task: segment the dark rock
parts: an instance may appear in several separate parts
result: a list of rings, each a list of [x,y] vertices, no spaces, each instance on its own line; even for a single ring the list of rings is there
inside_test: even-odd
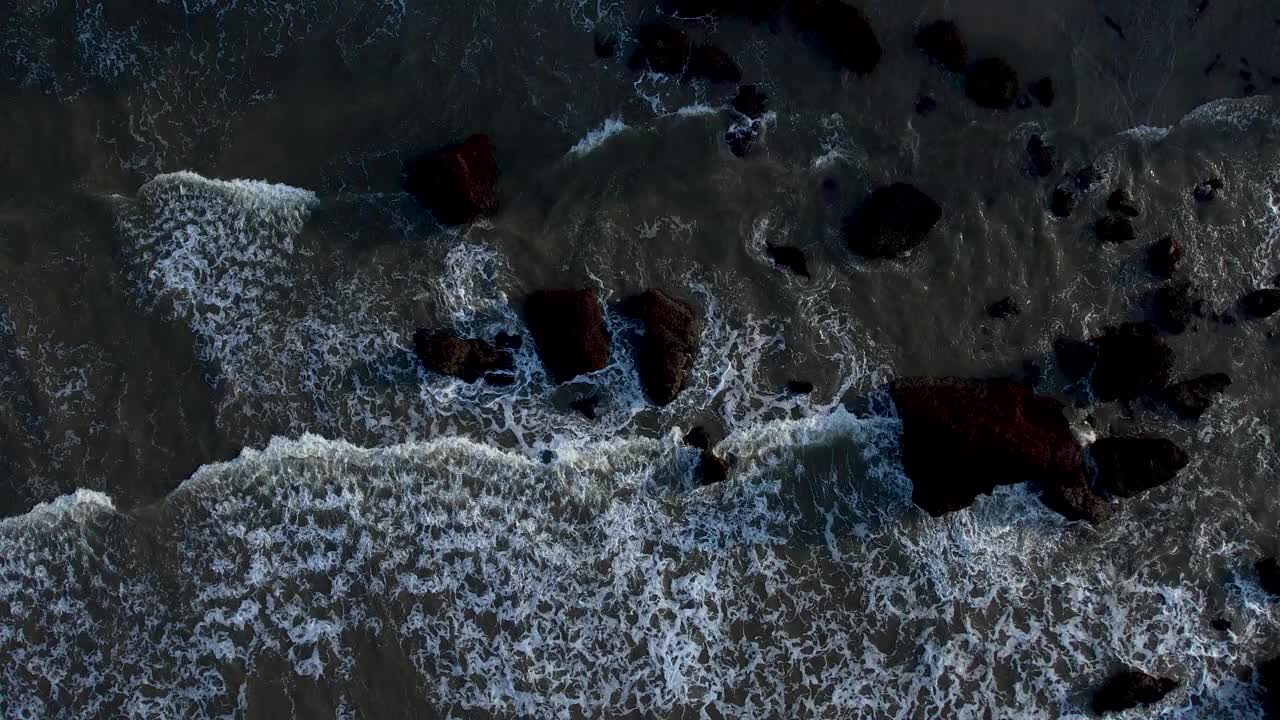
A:
[[[1232,626],[1231,622],[1227,618],[1215,618],[1211,623],[1211,627],[1215,630],[1221,632],[1226,632],[1230,630]]]
[[[1092,339],[1098,355],[1092,374],[1092,388],[1102,401],[1131,400],[1141,396],[1154,394],[1167,385],[1172,369],[1174,354],[1165,341],[1156,334],[1154,327],[1146,323],[1128,323],[1115,327],[1105,328],[1103,335]]]
[[[1136,236],[1135,230],[1129,218],[1116,215],[1108,215],[1097,220],[1094,225],[1095,234],[1100,241],[1106,243],[1122,243],[1134,240]]]
[[[1224,185],[1223,181],[1218,178],[1211,178],[1196,185],[1193,191],[1193,198],[1198,202],[1209,202],[1215,199],[1218,190],[1222,189]]]
[[[933,112],[938,106],[936,99],[931,96],[923,95],[918,98],[913,108],[917,114],[926,115]]]
[[[1010,295],[995,302],[988,306],[986,312],[991,318],[998,319],[1004,319],[1019,314],[1021,309],[1017,302]]]
[[[1078,188],[1082,191],[1087,191],[1102,177],[1093,166],[1085,166],[1074,173],[1073,177]]]
[[[1054,189],[1051,196],[1049,205],[1051,213],[1056,217],[1063,218],[1069,217],[1073,212],[1077,203],[1075,194],[1068,187],[1060,186]]]
[[[1111,676],[1101,688],[1094,694],[1092,702],[1093,710],[1097,713],[1119,712],[1144,705],[1148,705],[1158,702],[1178,686],[1177,680],[1155,677],[1137,670],[1126,670]]]
[[[582,415],[588,419],[593,420],[597,419],[597,408],[601,399],[599,395],[595,394],[591,394],[574,400],[569,403],[569,407]]]
[[[747,84],[739,87],[738,93],[731,102],[732,107],[740,113],[750,118],[760,118],[768,109],[768,96],[764,93],[754,84]]]
[[[806,395],[811,394],[814,390],[814,386],[811,382],[800,380],[789,380],[785,387],[787,393],[795,395]]]
[[[1280,311],[1280,290],[1268,288],[1253,291],[1243,296],[1238,303],[1244,315],[1251,318],[1265,318]]]
[[[1115,213],[1129,217],[1137,217],[1140,213],[1133,196],[1127,189],[1121,188],[1114,191],[1108,198],[1106,205],[1108,210]]]
[[[1268,718],[1280,718],[1280,656],[1261,662],[1257,669],[1259,682],[1264,692],[1264,701],[1263,705]]]
[[[1018,95],[1015,101],[1015,107],[1021,110],[1025,110],[1031,108],[1033,104],[1033,100],[1029,94],[1023,93]]]
[[[754,124],[741,124],[730,127],[725,136],[725,141],[732,154],[741,158],[746,156],[753,146],[757,135]]]
[[[462,338],[442,333],[433,333],[425,329],[418,329],[414,334],[415,353],[427,370],[460,378],[469,383],[475,382],[494,370],[509,370],[514,366],[510,354],[498,350],[483,340]]]
[[[771,243],[766,243],[766,251],[771,260],[777,265],[805,278],[809,278],[810,274],[807,268],[806,258],[802,250],[793,246],[775,245]]]
[[[484,377],[486,383],[496,386],[509,386],[515,384],[516,378],[513,374],[504,372],[505,373],[486,373]]]
[[[1150,269],[1153,274],[1163,277],[1170,277],[1176,272],[1183,256],[1183,246],[1171,236],[1166,236],[1151,245],[1148,251],[1148,260]]]
[[[902,425],[901,449],[904,469],[913,484],[912,501],[935,517],[967,507],[981,494],[989,494],[997,486],[1037,479],[1044,483],[1046,500],[1053,508],[1072,512],[1063,501],[1074,496],[1077,512],[1097,505],[1073,491],[1086,490],[1081,449],[1073,437],[1059,401],[1049,397],[1035,395],[1031,389],[1010,380],[935,379],[899,379],[889,385]]]
[[[561,384],[583,374],[603,369],[608,363],[609,346],[600,305],[594,291],[589,289],[575,290],[538,290],[528,296],[524,304],[525,317],[539,355],[553,381]]]
[[[868,20],[858,9],[839,0],[793,0],[790,4],[791,15],[798,29],[809,35],[821,51],[827,53],[841,66],[858,74],[866,74],[872,72],[878,64],[882,55],[882,48]]]
[[[1044,107],[1051,107],[1055,98],[1055,91],[1052,79],[1048,76],[1044,76],[1030,85],[1029,93]]]
[[[1267,557],[1255,563],[1255,570],[1258,576],[1260,587],[1267,592],[1276,595],[1280,595],[1280,565],[1274,557]]]
[[[687,74],[691,77],[704,79],[712,83],[737,83],[741,78],[741,71],[739,67],[730,55],[724,51],[711,45],[701,44],[693,47],[689,57]]]
[[[1161,437],[1139,436],[1113,436],[1099,439],[1088,448],[1096,469],[1095,488],[1110,495],[1121,497],[1132,497],[1173,480],[1177,474],[1188,462],[1188,455],[1173,441]]]
[[[955,23],[949,20],[936,20],[919,28],[914,35],[915,46],[933,62],[949,70],[956,72],[963,72],[967,61],[967,52],[965,44]]]
[[[402,180],[403,188],[431,212],[440,222],[453,225],[468,223],[480,216],[494,213],[497,208],[496,194],[497,174],[494,146],[487,136],[478,134],[469,137],[461,143],[419,156],[406,163]]]
[[[1087,376],[1093,369],[1098,359],[1098,350],[1091,342],[1062,337],[1055,340],[1054,349],[1059,369],[1070,381],[1077,381]]]
[[[494,342],[495,347],[502,350],[516,350],[521,348],[523,344],[523,339],[521,336],[508,333],[504,331],[501,331],[495,335]]]
[[[1203,302],[1190,281],[1180,281],[1162,285],[1153,292],[1151,298],[1152,317],[1161,330],[1174,334],[1180,334],[1186,330],[1195,317],[1203,316]]]
[[[695,359],[698,337],[697,323],[692,306],[687,303],[673,298],[658,290],[650,289],[628,300],[624,307],[626,313],[640,320],[646,331],[639,344],[638,361],[640,377],[651,400],[658,405],[666,405],[673,401],[686,382],[686,376]]]
[[[709,434],[703,426],[696,426],[686,433],[683,439],[684,444],[693,448],[705,451],[711,449],[712,443]]]
[[[932,228],[941,218],[942,210],[938,203],[913,185],[902,183],[896,183],[875,189],[866,200],[845,219],[843,229],[845,242],[854,253],[869,257],[891,257],[900,255],[924,242]]]
[[[727,477],[730,468],[729,462],[715,454],[713,450],[713,443],[709,435],[703,427],[697,426],[689,431],[684,438],[684,443],[700,451],[700,458],[693,475],[705,486],[724,481]]]
[[[1104,21],[1107,26],[1117,33],[1122,40],[1125,39],[1123,28],[1112,18],[1108,16],[1104,16]]]
[[[595,38],[594,43],[594,50],[597,57],[601,59],[609,59],[616,56],[619,45],[619,38],[616,34],[602,35],[597,34]]]
[[[1222,394],[1231,384],[1230,377],[1224,373],[1208,373],[1171,385],[1164,392],[1165,401],[1177,414],[1188,419],[1197,419],[1207,411],[1218,395]]]
[[[650,23],[639,27],[635,32],[638,45],[629,62],[631,69],[638,71],[648,68],[655,72],[665,74],[679,74],[684,71],[691,52],[691,44],[687,33],[673,26],[663,23]]]
[[[1039,135],[1031,135],[1026,148],[1029,170],[1034,177],[1046,177],[1055,170],[1055,149],[1051,146],[1045,144]]]
[[[965,86],[966,95],[979,106],[991,109],[1007,109],[1013,104],[1019,93],[1019,84],[1016,71],[1005,61],[999,58],[984,58],[972,64],[968,69]]]

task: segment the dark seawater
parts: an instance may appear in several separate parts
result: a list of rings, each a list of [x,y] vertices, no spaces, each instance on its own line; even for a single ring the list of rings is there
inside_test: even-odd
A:
[[[1252,562],[1280,550],[1275,433],[1280,422],[1279,344],[1273,319],[1228,325],[1206,320],[1172,338],[1178,376],[1226,370],[1235,383],[1199,422],[1181,421],[1148,404],[1093,406],[1098,433],[1155,432],[1177,440],[1193,459],[1176,481],[1123,503],[1099,526],[1064,521],[1025,486],[1004,487],[957,513],[934,519],[913,506],[885,380],[906,375],[1024,376],[1028,362],[1042,368],[1037,391],[1070,399],[1051,342],[1143,316],[1144,297],[1160,282],[1146,270],[1146,246],[1170,233],[1186,246],[1185,270],[1216,314],[1280,274],[1280,6],[1263,0],[1062,1],[859,2],[879,35],[885,57],[866,78],[836,70],[784,23],[696,20],[681,25],[730,52],[771,98],[764,133],[745,159],[724,146],[735,88],[629,71],[630,29],[658,15],[652,1],[168,0],[93,3],[34,0],[0,8],[0,511],[0,718],[1087,718],[1091,690],[1122,665],[1179,679],[1174,694],[1125,718],[1262,718],[1255,664],[1280,652],[1280,605],[1259,588]],[[555,387],[526,341],[510,388],[466,383],[423,371],[411,351],[415,327],[449,327],[472,337],[524,331],[519,304],[531,289],[596,287],[614,340],[607,369]],[[501,167],[499,214],[466,227],[443,228],[398,186],[407,157],[476,132],[492,137]],[[646,402],[618,300],[652,286],[689,298],[701,313],[700,349],[687,388],[665,409]],[[1049,74],[1058,93],[1052,108],[983,111],[911,46],[913,27],[936,17],[955,17],[974,57],[1003,55],[1027,81]],[[898,179],[918,184],[945,207],[931,241],[900,261],[856,260],[840,240],[840,219],[872,188]],[[699,488],[681,430],[712,426],[737,462],[729,482]],[[1139,199],[1136,242],[1104,247],[1089,232],[1112,190],[1124,185]],[[1060,177],[1089,164],[1101,177],[1067,220],[1045,210]],[[1057,148],[1057,171],[1040,180],[1025,173],[1025,145],[1035,133]],[[781,273],[765,255],[766,242],[803,247],[813,278]],[[1210,176],[1226,183],[1213,203],[1195,203],[1190,188]],[[598,420],[586,420],[567,404],[592,391],[602,397]],[[1012,294],[1022,314],[992,321],[984,308]],[[597,59],[594,38],[620,35],[619,57]],[[781,392],[795,377],[815,382],[811,397]],[[920,94],[937,99],[934,113],[914,112]]]

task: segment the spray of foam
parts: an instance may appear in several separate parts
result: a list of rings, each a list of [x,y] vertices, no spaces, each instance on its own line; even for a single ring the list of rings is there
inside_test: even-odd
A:
[[[627,125],[618,118],[612,117],[606,119],[600,127],[592,130],[569,149],[567,156],[573,157],[585,155],[599,147],[612,137],[628,129]]]

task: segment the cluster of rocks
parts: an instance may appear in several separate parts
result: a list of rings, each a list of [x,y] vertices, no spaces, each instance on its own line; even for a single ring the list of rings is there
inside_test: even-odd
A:
[[[967,46],[956,23],[951,20],[940,19],[921,25],[914,34],[914,44],[929,60],[947,72],[963,75],[965,95],[978,106],[990,109],[1005,110],[1015,106],[1024,109],[1037,102],[1044,107],[1051,107],[1056,96],[1052,78],[1045,76],[1024,87],[1021,83],[1016,70],[1004,59],[997,57],[983,57],[970,62]]]

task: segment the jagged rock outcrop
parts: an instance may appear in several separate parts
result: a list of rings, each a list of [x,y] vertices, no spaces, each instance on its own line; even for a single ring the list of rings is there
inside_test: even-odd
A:
[[[554,289],[535,291],[528,296],[524,306],[525,318],[536,346],[537,351],[552,380],[557,383],[563,383],[583,374],[603,369],[608,363],[609,345],[600,304],[593,290]]]
[[[1178,687],[1178,682],[1170,678],[1156,677],[1137,670],[1126,670],[1111,676],[1101,688],[1095,692],[1092,702],[1093,710],[1099,714],[1119,712],[1144,705],[1156,703]]]
[[[494,146],[487,135],[476,134],[459,143],[417,157],[406,163],[402,180],[404,189],[432,212],[440,222],[451,225],[464,224],[496,211],[497,169]]]
[[[415,353],[425,368],[430,371],[460,378],[469,384],[483,378],[494,384],[511,384],[500,377],[490,375],[496,371],[508,371],[514,368],[512,355],[480,339],[461,338],[447,333],[434,333],[425,329],[419,329],[413,334]]]
[[[942,207],[929,196],[913,185],[905,183],[894,183],[876,189],[845,220],[843,226],[844,239],[851,251],[867,257],[880,258],[898,256],[925,242],[930,232],[942,216]]]
[[[646,332],[639,342],[638,363],[641,380],[651,400],[658,405],[666,405],[673,401],[683,387],[696,356],[698,337],[698,324],[692,306],[659,290],[649,289],[627,301],[623,309],[627,314],[640,320]]]
[[[1167,438],[1147,436],[1114,436],[1099,439],[1088,447],[1096,472],[1094,486],[1099,492],[1118,497],[1131,497],[1171,481],[1188,462],[1188,455],[1175,443]]]
[[[1202,375],[1170,385],[1164,392],[1164,398],[1167,405],[1183,418],[1190,419],[1198,419],[1211,407],[1216,398],[1224,392],[1231,384],[1231,378],[1225,373],[1218,372]]]

